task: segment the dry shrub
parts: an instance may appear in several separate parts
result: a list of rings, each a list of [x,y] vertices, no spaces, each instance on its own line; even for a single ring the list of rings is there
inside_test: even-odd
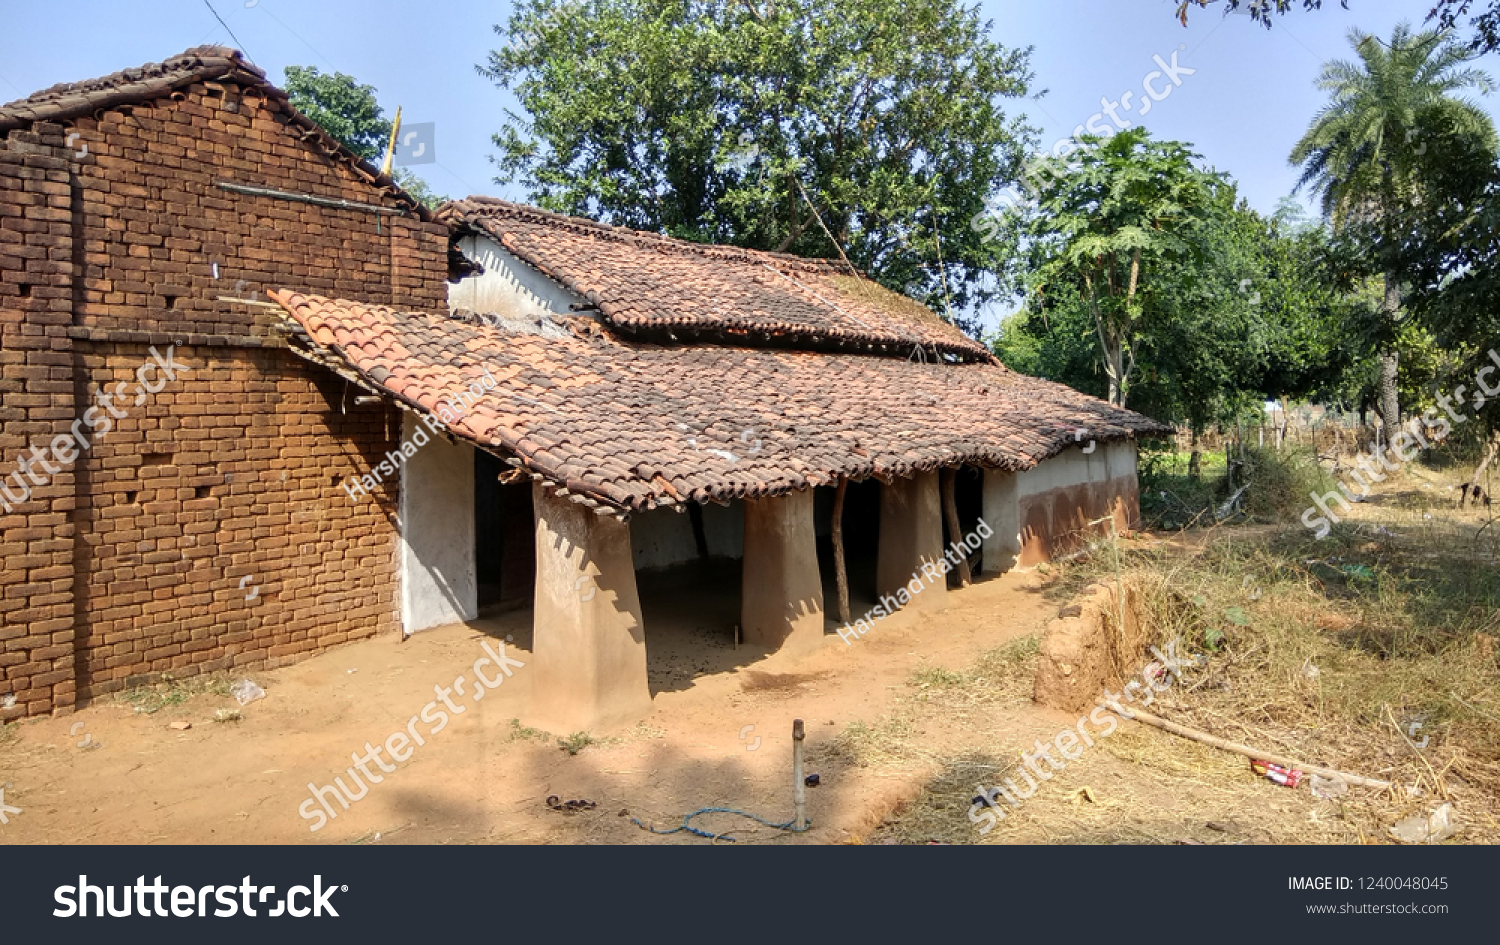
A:
[[[1248,480],[1251,484],[1245,498],[1245,510],[1255,519],[1262,521],[1281,521],[1294,520],[1309,506],[1312,492],[1322,495],[1336,488],[1333,478],[1319,465],[1315,450],[1304,448],[1269,449],[1249,448],[1245,450]]]

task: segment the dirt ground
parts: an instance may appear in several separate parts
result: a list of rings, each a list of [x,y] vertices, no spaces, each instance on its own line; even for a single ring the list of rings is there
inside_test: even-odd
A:
[[[811,758],[850,722],[887,712],[914,669],[926,665],[964,664],[973,653],[1036,630],[1056,611],[1035,575],[1012,574],[951,594],[951,606],[938,616],[897,615],[851,646],[830,634],[821,651],[793,663],[733,643],[731,635],[696,627],[678,614],[647,612],[654,711],[642,724],[569,754],[551,737],[516,726],[530,691],[525,667],[477,703],[454,697],[466,709],[358,802],[314,834],[298,812],[312,782],[324,785],[351,763],[350,753],[383,742],[457,675],[469,675],[484,641],[513,637],[506,654],[529,660],[529,611],[422,632],[401,643],[391,636],[348,645],[290,667],[248,674],[268,695],[241,708],[226,693],[202,692],[148,715],[124,698],[102,699],[72,715],[12,725],[0,751],[5,804],[22,809],[0,828],[0,843],[195,843],[379,842],[709,842],[689,835],[651,836],[631,821],[634,816],[665,829],[700,807],[735,807],[778,822],[791,819],[790,736],[793,717],[806,720]],[[735,837],[838,843],[868,829],[912,783],[912,775],[835,771],[810,765],[824,781],[806,793],[814,828],[803,837],[768,830],[737,816],[707,820],[710,831],[741,830]],[[595,802],[593,810],[566,814],[547,807],[548,795]],[[218,721],[217,712],[239,708],[239,721]]]
[[[531,683],[526,667],[478,701],[454,697],[465,710],[353,805],[315,833],[298,811],[314,785],[330,784],[368,743],[380,745],[460,673],[470,679],[483,642],[507,641],[507,655],[530,661],[529,610],[419,633],[404,642],[388,636],[348,645],[290,667],[248,674],[268,695],[241,708],[225,690],[226,679],[102,699],[70,716],[19,723],[0,732],[0,785],[11,812],[0,833],[4,843],[710,843],[690,834],[651,835],[633,820],[669,830],[700,808],[736,808],[779,823],[792,817],[790,729],[794,718],[806,720],[808,767],[822,782],[806,791],[812,830],[798,836],[728,814],[706,814],[693,825],[744,843],[1301,843],[1369,841],[1340,817],[1338,803],[1283,788],[1253,774],[1245,760],[1130,723],[1089,750],[983,835],[969,817],[969,802],[1032,746],[1078,720],[1031,703],[1028,665],[983,660],[1009,648],[1020,653],[1067,601],[1051,590],[1056,570],[1009,574],[954,592],[940,615],[898,614],[849,646],[830,633],[819,652],[794,660],[732,643],[733,604],[687,586],[645,594],[653,714],[634,728],[564,750],[556,736],[520,726]],[[591,809],[567,813],[548,806],[551,797],[593,802]],[[988,664],[995,677],[968,685]]]

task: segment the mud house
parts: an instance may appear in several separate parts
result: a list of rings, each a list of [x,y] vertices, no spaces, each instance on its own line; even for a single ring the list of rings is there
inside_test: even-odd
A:
[[[556,731],[607,728],[642,716],[650,708],[643,593],[733,603],[727,619],[750,644],[800,650],[822,645],[839,624],[828,613],[845,587],[855,614],[924,571],[983,520],[990,535],[968,563],[988,574],[1044,560],[1110,517],[1123,527],[1137,515],[1135,436],[1162,431],[1157,423],[1055,384],[1015,374],[935,314],[838,263],[676,241],[476,196],[431,214],[326,137],[234,51],[205,47],[154,66],[50,90],[0,109],[0,403],[4,462],[65,435],[106,390],[169,348],[186,369],[161,387],[4,516],[2,692],[12,714],[46,712],[155,674],[285,662],[361,635],[421,631],[504,607],[530,610],[534,721]],[[942,608],[946,580],[912,599],[911,607]]]

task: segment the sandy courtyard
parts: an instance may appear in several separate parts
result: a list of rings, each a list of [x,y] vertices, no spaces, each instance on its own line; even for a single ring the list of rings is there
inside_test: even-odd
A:
[[[951,593],[949,609],[934,617],[902,613],[850,646],[830,634],[819,652],[793,662],[733,643],[731,634],[672,613],[670,603],[647,609],[648,657],[655,707],[647,720],[571,755],[549,738],[514,725],[530,696],[526,667],[478,700],[454,694],[461,712],[363,797],[316,832],[298,812],[312,783],[329,784],[368,743],[381,745],[459,674],[472,681],[474,662],[510,634],[506,655],[529,661],[529,610],[420,633],[402,643],[391,636],[350,644],[288,668],[244,674],[266,688],[267,697],[241,708],[239,721],[216,721],[217,712],[238,707],[230,697],[205,692],[149,715],[109,696],[69,717],[22,722],[0,749],[0,777],[7,805],[20,808],[0,830],[5,843],[295,843],[400,842],[708,842],[683,835],[652,837],[631,822],[631,815],[667,828],[700,807],[737,807],[779,822],[791,819],[790,732],[794,717],[806,720],[810,758],[849,723],[882,715],[920,667],[963,667],[980,651],[1039,629],[1058,607],[1043,597],[1038,574],[1012,574]],[[813,827],[805,842],[840,842],[870,830],[900,797],[914,793],[921,777],[813,765],[823,783],[807,792]],[[569,815],[547,807],[547,797],[593,800],[597,808]],[[715,830],[752,828],[752,822],[728,818],[709,822]],[[740,833],[740,839],[795,838],[762,829]]]

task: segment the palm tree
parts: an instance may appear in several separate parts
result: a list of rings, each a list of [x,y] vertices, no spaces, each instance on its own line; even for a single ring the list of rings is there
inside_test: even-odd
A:
[[[1443,147],[1428,147],[1440,140],[1476,142],[1492,150],[1496,133],[1490,119],[1474,102],[1454,95],[1467,88],[1489,93],[1495,86],[1487,74],[1466,64],[1472,56],[1442,32],[1413,33],[1409,23],[1396,26],[1388,44],[1356,28],[1347,34],[1360,62],[1335,61],[1325,67],[1316,84],[1330,94],[1331,102],[1317,114],[1291,154],[1291,164],[1303,166],[1298,188],[1308,186],[1321,197],[1322,209],[1337,230],[1356,225],[1369,229],[1376,242],[1376,257],[1388,260],[1377,268],[1385,283],[1381,315],[1379,415],[1389,438],[1400,422],[1397,380],[1399,361],[1394,337],[1401,304],[1402,273],[1392,260],[1402,233],[1400,218],[1403,208],[1421,205],[1426,170],[1442,159]]]

